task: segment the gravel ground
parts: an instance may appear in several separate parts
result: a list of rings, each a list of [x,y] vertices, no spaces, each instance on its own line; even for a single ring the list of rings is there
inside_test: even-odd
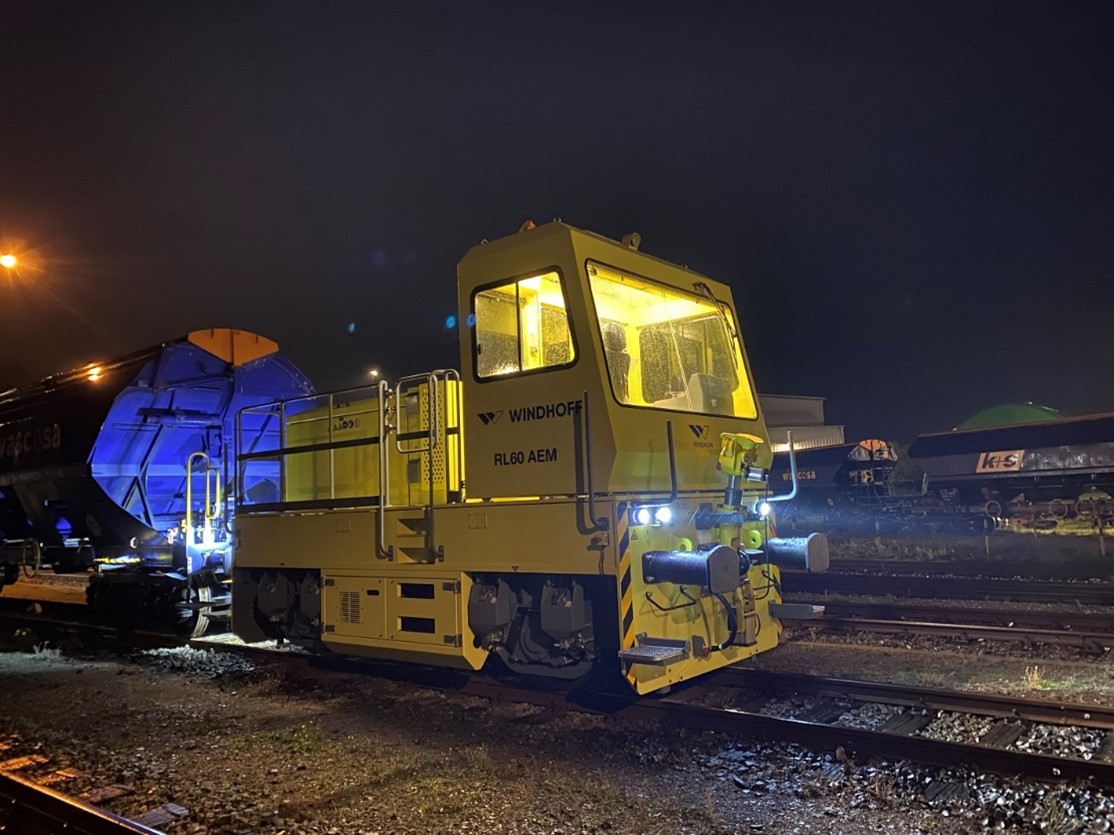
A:
[[[897,597],[889,595],[848,595],[833,593],[822,594],[806,593],[794,593],[789,587],[783,590],[783,599],[788,602],[813,602],[822,604],[826,601],[853,603],[873,603],[916,606],[934,606],[944,603],[950,608],[967,608],[975,610],[983,610],[1049,612],[1067,612],[1074,615],[1085,614],[1110,614],[1112,608],[1094,605],[1081,605],[1067,601],[1060,603],[1048,603],[1017,601],[967,599],[949,599],[905,597]],[[963,578],[957,578],[957,582],[961,582]]]
[[[786,632],[777,651],[759,655],[749,663],[757,668],[785,672],[807,671],[812,674],[1019,695],[1043,695],[1056,700],[1090,703],[1109,704],[1114,695],[1114,661],[1108,653],[1099,658],[1065,657],[1061,654],[1046,654],[1044,647],[1026,650],[1016,645],[1011,651],[988,651],[989,642],[961,648],[930,642],[895,641],[891,637],[865,634],[832,635],[824,634],[806,638],[804,632]]]
[[[1068,644],[1040,644],[1030,645],[1020,641],[1002,641],[957,635],[953,637],[920,635],[906,632],[860,632],[851,628],[827,629],[811,626],[805,622],[787,628],[784,634],[787,640],[805,641],[811,644],[835,644],[889,646],[906,650],[936,651],[941,650],[985,656],[1000,656],[1025,659],[1030,663],[1047,663],[1057,660],[1085,659],[1091,662],[1107,663],[1111,657],[1112,646],[1075,646]]]
[[[189,815],[165,827],[170,833],[425,833],[429,832],[584,833],[834,833],[1099,832],[1111,830],[1114,811],[1110,798],[1073,787],[1022,785],[965,774],[891,764],[855,764],[842,752],[805,751],[793,746],[745,743],[719,735],[642,727],[611,718],[573,714],[554,716],[531,706],[499,704],[382,679],[309,670],[283,673],[225,655],[191,650],[159,650],[129,660],[64,658],[54,653],[0,655],[0,680],[7,708],[0,724],[1,760],[35,753],[47,760],[28,769],[33,776],[72,767],[79,775],[57,786],[70,794],[121,783],[133,790],[105,805],[129,816],[170,801],[186,808]]]

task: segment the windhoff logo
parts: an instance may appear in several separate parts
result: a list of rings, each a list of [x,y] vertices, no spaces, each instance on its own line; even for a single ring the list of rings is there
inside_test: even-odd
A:
[[[13,464],[18,465],[21,457],[37,452],[58,449],[61,445],[61,430],[58,424],[15,432],[0,437],[0,459],[11,459]]]
[[[706,425],[690,424],[689,427],[695,438],[694,446],[704,448],[710,448],[714,445],[710,440],[710,426]]]
[[[526,422],[556,418],[562,418],[580,413],[582,408],[582,401],[578,400],[541,404],[508,409],[510,423]],[[476,413],[480,420],[486,425],[497,424],[504,411]]]

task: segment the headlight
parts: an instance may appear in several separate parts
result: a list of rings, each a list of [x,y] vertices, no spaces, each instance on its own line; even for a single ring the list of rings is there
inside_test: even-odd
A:
[[[764,501],[759,504],[758,509],[760,516],[765,517],[769,516],[772,509],[770,503]]]
[[[633,507],[630,512],[632,524],[642,526],[651,525],[656,526],[669,525],[673,519],[673,512],[671,507],[667,505],[657,505],[652,504]]]

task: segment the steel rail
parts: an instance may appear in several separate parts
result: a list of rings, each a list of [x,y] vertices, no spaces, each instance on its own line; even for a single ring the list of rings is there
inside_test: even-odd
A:
[[[738,668],[722,670],[713,680],[728,682],[731,686],[760,690],[780,694],[805,694],[838,697],[863,702],[873,702],[1006,718],[1022,719],[1035,722],[1111,730],[1114,726],[1114,706],[1022,697],[910,685]]]
[[[1033,561],[1029,562],[977,559],[936,560],[932,559],[913,560],[831,557],[829,570],[834,572],[948,575],[954,576],[1044,579],[1069,580],[1106,579],[1114,576],[1114,565],[1108,560],[1096,558],[1059,563]]]
[[[832,601],[814,597],[802,600],[795,597],[791,602],[824,605],[826,614],[838,618],[862,617],[889,620],[904,620],[929,621],[935,623],[965,623],[1050,629],[1066,629],[1109,633],[1114,635],[1114,614],[1059,610],[1000,609],[976,607],[847,601]]]
[[[1077,647],[1099,651],[1114,646],[1114,634],[1008,626],[849,617],[826,616],[819,619],[797,620],[783,619],[783,623],[788,623],[797,627],[837,631],[868,632],[895,635],[928,636],[975,641],[1010,641],[1031,644],[1048,644]]]
[[[710,708],[663,699],[642,701],[621,713],[643,720],[657,719],[663,722],[697,729],[741,734],[800,744],[808,748],[832,751],[842,747],[851,758],[870,757],[913,761],[940,766],[954,767],[958,766],[1009,775],[1023,775],[1047,781],[1083,780],[1102,788],[1114,788],[1114,763],[1019,752],[968,743],[961,743],[777,717],[747,711]]]
[[[159,831],[82,802],[10,772],[0,771],[0,831],[6,832],[48,835],[52,833],[64,832],[79,835],[118,835],[122,833],[139,833],[143,835],[163,835]]]
[[[998,578],[952,578],[909,575],[827,573],[811,574],[786,571],[781,574],[783,592],[791,594],[839,593],[849,595],[877,595],[937,599],[986,599],[1114,606],[1114,583],[1074,583],[1039,580],[1013,580]]]

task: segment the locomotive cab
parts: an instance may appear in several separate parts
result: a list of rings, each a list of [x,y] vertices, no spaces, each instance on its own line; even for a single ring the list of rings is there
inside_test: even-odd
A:
[[[277,426],[268,448],[238,451],[243,477],[275,481],[279,501],[253,502],[250,488],[240,487],[233,625],[243,638],[282,637],[318,649],[479,670],[492,656],[515,674],[578,681],[601,667],[623,676],[639,694],[657,690],[777,646],[780,559],[826,565],[824,540],[777,541],[763,505],[771,456],[729,287],[641,252],[630,238],[621,243],[556,222],[474,247],[458,265],[461,370],[419,374],[369,388],[255,408],[240,415],[245,427]]]

